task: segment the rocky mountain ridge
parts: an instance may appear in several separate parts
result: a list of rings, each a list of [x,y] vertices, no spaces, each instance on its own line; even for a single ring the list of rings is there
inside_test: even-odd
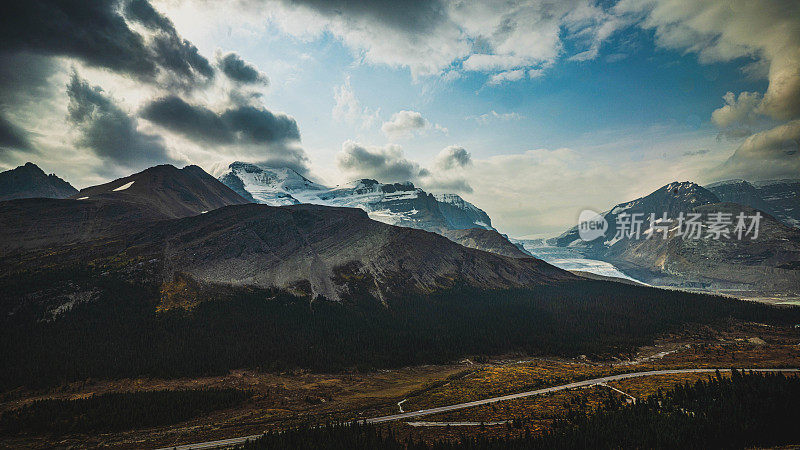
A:
[[[66,198],[74,195],[77,191],[74,187],[54,174],[47,174],[35,164],[29,162],[24,165],[0,173],[0,201],[27,198]]]

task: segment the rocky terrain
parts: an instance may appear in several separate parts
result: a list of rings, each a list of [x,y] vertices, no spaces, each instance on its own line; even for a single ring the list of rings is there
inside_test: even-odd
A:
[[[721,201],[741,204],[767,213],[789,226],[800,228],[800,180],[786,179],[788,180],[772,180],[750,183],[744,180],[731,180],[718,182],[705,187],[719,197]]]
[[[219,177],[220,181],[245,198],[257,203],[278,206],[302,204],[313,204],[340,207],[358,208],[366,212],[371,219],[393,225],[420,229],[441,234],[464,246],[514,257],[531,257],[528,253],[511,243],[507,237],[496,232],[487,213],[455,194],[430,194],[409,182],[384,184],[372,179],[360,179],[341,186],[330,188],[310,180],[290,168],[279,168],[234,161]]]
[[[22,166],[0,173],[0,201],[7,200],[27,198],[66,198],[71,196],[78,191],[64,180],[53,174],[48,175],[37,166],[29,162]]]
[[[740,240],[734,237],[730,239],[684,239],[675,228],[666,239],[657,238],[632,241],[611,247],[605,255],[608,259],[634,276],[654,284],[662,284],[701,288],[791,294],[800,295],[800,230],[788,227],[771,216],[765,215],[760,221],[758,238],[754,239],[747,237]],[[730,214],[734,217],[742,212],[749,216],[755,215],[756,210],[734,203],[718,203],[695,207],[692,212],[700,213],[706,221],[711,214]],[[673,229],[678,223],[672,223]]]
[[[479,228],[472,228],[470,229],[461,229],[447,230],[440,232],[446,237],[466,247],[473,248],[490,252],[514,258],[530,258],[532,255],[522,248],[514,244],[505,236],[494,230],[490,230]]]
[[[679,213],[691,211],[694,207],[707,204],[717,203],[721,200],[712,192],[692,182],[673,182],[644,197],[624,203],[620,203],[610,210],[600,214],[606,219],[609,227],[603,238],[589,242],[585,242],[580,239],[577,226],[573,227],[558,237],[548,241],[551,245],[579,247],[596,256],[602,256],[606,249],[614,244],[613,239],[617,232],[617,218],[622,213],[631,214],[641,214],[644,221],[641,230],[646,230],[649,226],[649,215],[653,213],[660,217],[666,213],[667,217],[677,217]]]

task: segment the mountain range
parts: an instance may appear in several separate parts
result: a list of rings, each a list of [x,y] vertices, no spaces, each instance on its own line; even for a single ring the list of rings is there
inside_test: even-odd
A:
[[[216,179],[195,165],[179,169],[167,164],[77,192],[47,190],[40,186],[71,186],[31,164],[0,174],[0,180],[13,179],[19,190],[5,194],[18,197],[44,192],[37,197],[72,197],[18,199],[1,203],[0,217],[5,225],[0,232],[0,247],[6,254],[0,260],[5,270],[15,270],[32,262],[44,263],[48,255],[58,254],[65,262],[82,252],[107,262],[108,258],[155,261],[151,268],[165,284],[181,274],[216,283],[278,287],[298,294],[336,299],[361,291],[383,300],[399,290],[421,292],[449,287],[460,280],[481,288],[515,287],[570,276],[537,260],[492,227],[488,214],[454,194],[430,194],[408,182],[387,184],[364,178],[333,189],[312,181],[293,170],[235,162]],[[547,242],[551,245],[569,247],[590,258],[607,261],[637,279],[651,284],[706,289],[792,294],[800,284],[800,230],[790,225],[796,222],[798,180],[785,180],[755,183],[734,180],[703,186],[688,182],[673,182],[646,196],[620,204],[602,214],[609,226],[604,238],[583,242],[576,226]],[[753,215],[757,211],[763,212],[758,240],[683,239],[673,222],[665,239],[615,238],[620,214],[642,214],[642,232],[651,232],[650,213],[675,219],[679,214],[700,213],[705,219],[716,213]],[[458,246],[422,230],[435,232],[462,246]],[[465,247],[490,253],[465,252]]]
[[[0,276],[49,268],[94,267],[159,284],[168,293],[178,280],[191,279],[197,282],[244,287],[275,288],[311,298],[322,296],[332,300],[367,295],[383,302],[409,294],[429,292],[464,285],[485,289],[523,287],[575,279],[572,275],[521,252],[510,257],[465,247],[435,233],[373,221],[361,209],[305,204],[276,207],[252,203],[194,165],[180,169],[165,164],[102,185],[85,188],[68,199],[19,199],[0,203]],[[84,291],[69,282],[47,297],[55,298],[53,308]],[[481,230],[493,233],[493,238],[505,239],[493,230]]]
[[[768,182],[761,186],[770,190],[764,191],[746,182],[732,181],[703,187],[691,182],[673,182],[646,196],[620,204],[601,214],[609,226],[603,237],[588,241],[581,240],[577,225],[547,242],[552,245],[572,248],[591,258],[609,262],[636,279],[652,284],[714,290],[731,290],[743,292],[748,296],[800,294],[800,229],[790,226],[793,209],[791,202],[797,203],[797,197],[791,198],[793,186],[791,182]],[[741,213],[750,218],[757,213],[761,215],[757,237],[715,239],[709,232],[708,224],[712,217],[730,217],[733,221]],[[639,214],[642,220],[640,237],[618,234],[621,225],[620,216],[624,213],[630,215]],[[700,239],[686,238],[677,217],[690,214],[700,214]],[[655,214],[657,223],[651,223],[649,214]],[[783,220],[778,217],[776,211],[781,211]]]
[[[457,361],[471,355],[548,354],[569,356],[626,353],[664,333],[680,330],[688,323],[705,323],[727,317],[756,318],[767,306],[689,293],[580,277],[526,254],[493,228],[437,229],[438,233],[374,221],[364,209],[303,203],[280,206],[253,203],[195,165],[180,169],[166,164],[72,194],[72,198],[27,198],[0,201],[0,343],[0,387],[11,389],[25,385],[52,386],[89,378],[180,377],[227,373],[233,369],[338,371]],[[320,192],[327,201],[352,201],[361,196],[405,204],[391,195],[409,196],[408,201],[430,202],[431,215],[441,207],[437,198],[410,186],[361,182]],[[782,273],[794,270],[791,241],[785,245],[783,256],[737,261],[754,269],[753,277],[768,275],[783,283]],[[694,186],[672,186],[660,199],[701,197],[707,194]],[[787,227],[773,220],[762,232],[772,244],[782,240]],[[618,257],[639,264],[636,255],[656,253],[660,248],[639,250],[630,245],[633,254]],[[736,258],[738,249],[720,248],[714,257]],[[290,195],[313,190],[301,180],[302,187]],[[744,249],[754,256],[761,242]],[[647,201],[636,207],[654,207],[659,203]],[[775,265],[774,272],[757,271]],[[438,219],[448,223],[440,208]]]
[[[244,197],[258,203],[276,206],[299,204],[315,204],[329,206],[361,208],[372,219],[393,225],[403,226],[437,232],[448,230],[478,228],[493,230],[491,220],[485,212],[455,194],[430,194],[408,182],[384,184],[372,179],[359,179],[345,185],[330,188],[310,180],[290,168],[274,168],[242,162],[233,162],[219,177],[220,181]]]

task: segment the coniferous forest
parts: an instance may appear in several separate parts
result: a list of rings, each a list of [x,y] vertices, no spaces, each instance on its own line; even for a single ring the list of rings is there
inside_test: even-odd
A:
[[[747,373],[734,371],[731,377],[722,377],[719,373],[705,381],[680,385],[666,392],[661,392],[633,405],[626,405],[619,401],[610,400],[598,411],[590,415],[575,415],[558,423],[551,432],[540,436],[527,435],[519,438],[462,438],[458,441],[428,443],[402,439],[376,425],[350,424],[298,429],[265,435],[259,440],[245,444],[242,449],[400,449],[417,450],[482,449],[587,449],[654,448],[673,449],[746,448],[796,443],[800,438],[800,429],[796,426],[800,418],[800,378],[778,374]]]
[[[47,386],[72,380],[142,376],[163,377],[194,376],[225,373],[230,369],[251,368],[271,371],[301,369],[320,371],[384,368],[427,363],[442,363],[467,356],[496,355],[513,352],[531,355],[609,355],[632,350],[662,333],[680,329],[688,323],[707,323],[734,318],[770,323],[800,323],[799,309],[782,309],[726,298],[593,281],[548,285],[530,289],[484,291],[463,287],[435,294],[395,299],[386,305],[372,298],[352,298],[342,302],[294,297],[284,292],[245,288],[222,290],[207,289],[208,299],[189,309],[157,310],[160,288],[107,275],[86,281],[100,291],[93,301],[79,303],[50,320],[35,319],[37,313],[18,308],[0,331],[0,361],[0,388],[7,389],[19,386]],[[0,286],[11,299],[28,288],[19,279],[0,281]],[[40,274],[34,282],[46,287],[48,279]],[[67,275],[80,281],[76,273]]]
[[[82,399],[52,399],[38,400],[21,408],[5,412],[0,418],[0,434],[12,435],[22,433],[61,435],[72,433],[100,433],[173,424],[217,410],[231,407],[249,398],[249,393],[234,389],[197,389],[195,390],[167,390],[112,393],[101,394]]]

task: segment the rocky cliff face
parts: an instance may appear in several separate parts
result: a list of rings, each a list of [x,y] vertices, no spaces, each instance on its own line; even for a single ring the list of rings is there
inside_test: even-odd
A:
[[[649,226],[650,213],[652,213],[659,217],[666,213],[667,217],[677,217],[680,212],[687,213],[695,207],[719,202],[720,200],[714,193],[692,182],[675,182],[664,186],[648,195],[628,202],[618,204],[612,209],[601,214],[609,224],[609,228],[604,237],[591,242],[583,242],[580,238],[577,226],[570,229],[561,235],[549,241],[550,244],[560,246],[571,246],[584,248],[589,252],[601,255],[610,247],[614,245],[613,237],[617,234],[617,220],[620,214],[640,214],[643,220],[642,231],[646,230]]]
[[[800,180],[775,180],[750,183],[743,180],[732,180],[715,183],[707,186],[709,190],[715,193],[721,201],[741,204],[767,213],[789,226],[800,228]]]
[[[454,194],[433,194],[438,202],[440,211],[444,216],[449,228],[455,230],[479,228],[493,230],[491,219],[485,212],[474,205],[466,201],[458,195]]]
[[[761,198],[761,196],[756,187],[744,180],[729,180],[711,184],[704,187],[712,192],[723,202],[736,203],[760,210],[767,213],[773,214],[771,206]]]
[[[276,208],[262,205],[247,205],[225,208],[206,214],[172,222],[162,227],[156,236],[143,236],[142,245],[153,245],[162,255],[170,271],[186,272],[202,280],[240,285],[273,286],[314,296],[321,295],[331,299],[366,293],[381,299],[396,298],[411,293],[423,293],[453,286],[457,283],[486,288],[518,287],[569,279],[569,274],[534,258],[514,259],[464,247],[436,234],[409,228],[392,226],[369,219],[364,212],[349,208],[335,208],[313,205],[299,205]]]
[[[71,196],[78,191],[64,180],[53,174],[48,175],[37,166],[30,162],[11,170],[0,173],[0,201],[27,198],[66,198]]]
[[[627,242],[613,247],[604,256],[619,265],[633,269],[640,274],[650,272],[649,281],[657,280],[663,284],[714,289],[770,292],[800,295],[800,230],[788,227],[769,215],[763,215],[759,223],[758,236],[753,239],[752,234],[738,238],[733,234],[728,238],[716,239],[708,235],[708,228],[703,229],[703,237],[699,239],[688,239],[681,235],[677,222],[668,224],[670,231],[666,239],[660,237]],[[734,203],[718,203],[694,207],[692,212],[701,214],[701,222],[709,223],[712,215],[725,214],[735,218],[740,212],[751,218],[757,210]]]
[[[490,230],[479,228],[447,230],[441,233],[447,238],[464,246],[514,258],[530,258],[532,255],[511,242],[507,237],[499,233],[495,230]]]

